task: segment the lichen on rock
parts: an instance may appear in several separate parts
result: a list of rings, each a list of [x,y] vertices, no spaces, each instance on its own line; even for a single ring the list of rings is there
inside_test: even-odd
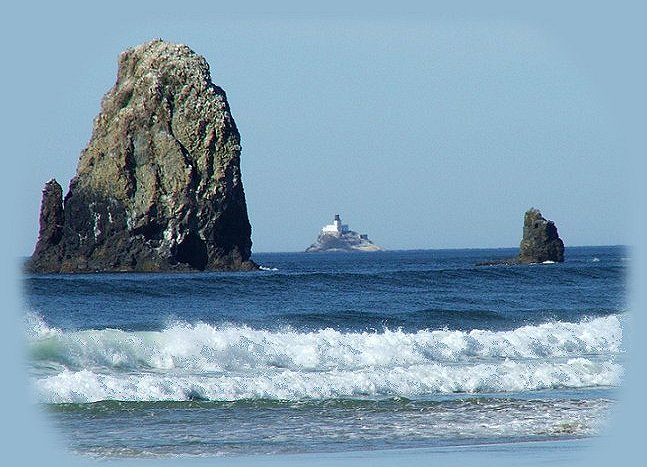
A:
[[[27,269],[37,272],[210,270],[238,270],[256,268],[251,261],[251,233],[240,169],[240,137],[223,90],[212,83],[208,62],[184,45],[155,40],[125,51],[120,55],[116,83],[103,98],[88,146],[82,151],[77,170],[59,211],[53,200],[58,195],[50,181],[45,189],[41,209],[39,239]]]

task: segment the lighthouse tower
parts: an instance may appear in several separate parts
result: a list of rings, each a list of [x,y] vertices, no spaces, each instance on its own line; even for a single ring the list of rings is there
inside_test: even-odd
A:
[[[321,231],[322,234],[341,236],[341,234],[349,231],[348,225],[342,224],[339,213],[334,216],[333,223],[324,226]]]

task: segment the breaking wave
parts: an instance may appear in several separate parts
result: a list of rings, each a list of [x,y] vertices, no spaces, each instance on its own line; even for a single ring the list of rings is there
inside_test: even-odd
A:
[[[380,332],[343,332],[329,328],[310,332],[287,329],[272,331],[240,326],[216,326],[204,323],[175,323],[160,331],[126,331],[114,329],[71,331],[52,330],[41,319],[34,319],[29,333],[32,364],[36,370],[36,385],[41,401],[49,403],[90,402],[105,400],[151,401],[160,400],[211,400],[226,401],[248,399],[296,400],[359,397],[421,397],[442,393],[482,393],[620,385],[622,366],[615,361],[622,351],[622,329],[619,316],[613,315],[573,323],[552,322],[505,331],[395,330],[386,329]]]

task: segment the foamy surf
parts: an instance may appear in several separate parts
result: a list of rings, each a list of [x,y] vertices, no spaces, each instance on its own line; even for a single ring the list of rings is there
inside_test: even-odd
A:
[[[622,374],[620,365],[609,362],[596,363],[584,357],[559,363],[526,363],[507,361],[500,364],[479,364],[460,366],[433,364],[402,367],[367,369],[354,371],[334,370],[315,372],[278,370],[247,374],[208,375],[164,374],[145,373],[141,374],[107,374],[91,370],[65,371],[37,381],[37,388],[42,402],[53,403],[84,403],[105,400],[140,401],[172,401],[195,400],[232,401],[250,399],[294,400],[375,397],[399,397],[416,398],[442,393],[488,393],[618,385]]]
[[[386,329],[381,332],[341,332],[333,329],[305,332],[293,330],[269,331],[240,326],[215,326],[204,323],[176,323],[161,331],[133,332],[112,329],[69,332],[42,331],[44,323],[36,324],[40,331],[32,333],[31,354],[37,366],[44,369],[35,383],[41,400],[49,403],[118,400],[140,401],[201,399],[212,400],[268,399],[287,400],[367,397],[421,397],[442,393],[484,393],[620,385],[622,366],[614,361],[621,352],[622,329],[617,315],[573,323],[553,322],[506,331],[474,331],[424,330],[413,332]]]

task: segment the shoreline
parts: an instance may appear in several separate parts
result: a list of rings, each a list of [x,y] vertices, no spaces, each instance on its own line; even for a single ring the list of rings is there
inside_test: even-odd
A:
[[[168,465],[245,467],[314,466],[357,467],[364,466],[368,463],[373,467],[438,465],[445,466],[465,466],[469,465],[490,466],[561,465],[580,465],[593,459],[598,446],[604,443],[605,437],[594,437],[552,440],[509,442],[417,448],[368,450],[353,451],[283,454],[272,455],[210,456],[200,457],[146,458],[100,459],[102,465],[121,465],[125,462],[133,463],[146,462],[164,466]]]

